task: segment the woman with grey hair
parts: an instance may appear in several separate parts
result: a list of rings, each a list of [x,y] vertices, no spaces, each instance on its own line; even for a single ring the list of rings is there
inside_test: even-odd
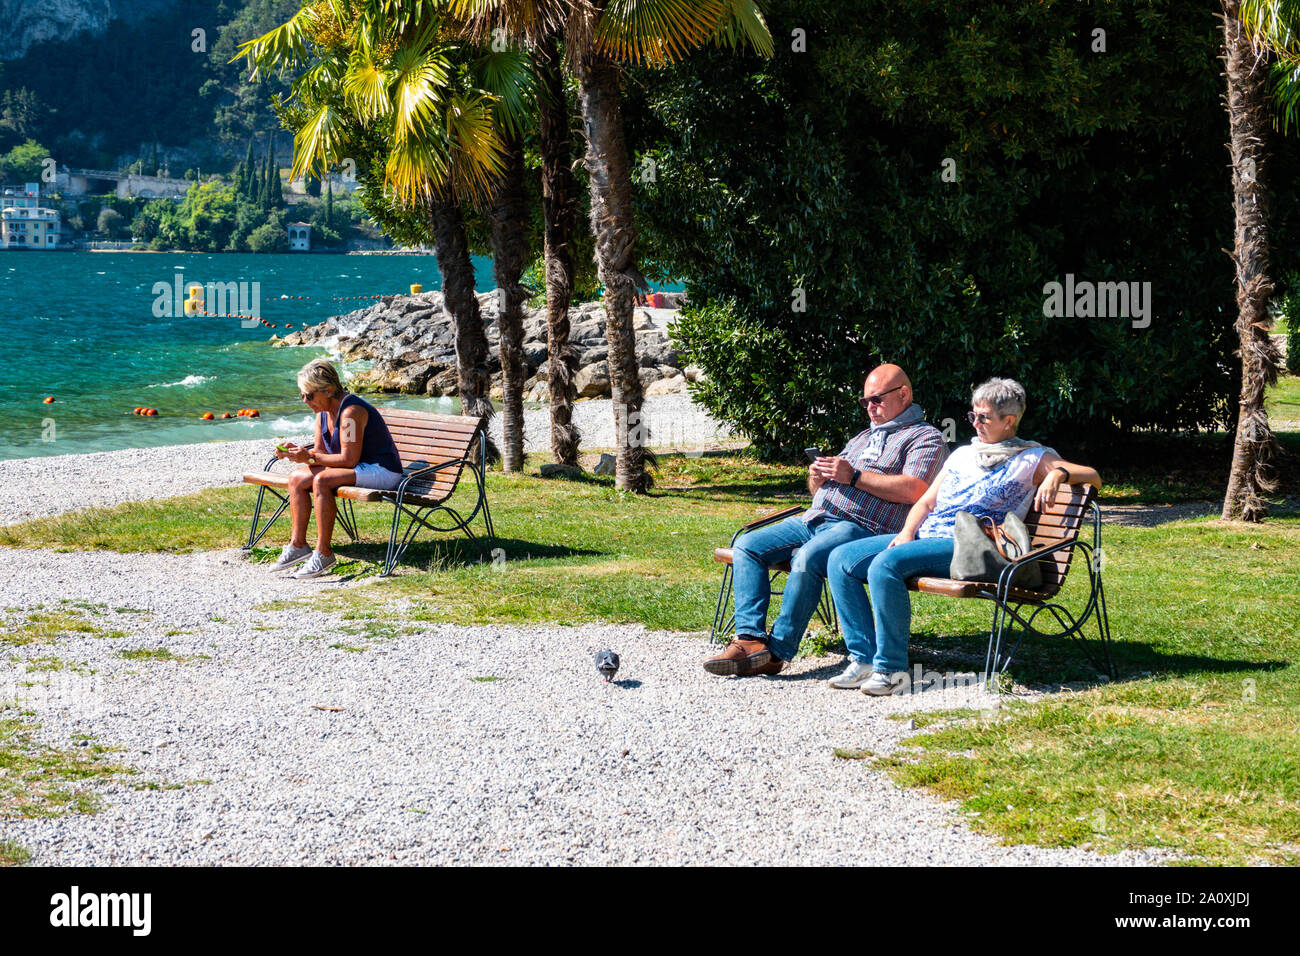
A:
[[[276,457],[304,464],[290,475],[289,491],[292,538],[270,570],[279,571],[306,561],[305,565],[291,576],[298,579],[314,578],[329,572],[337,562],[330,545],[336,513],[335,489],[344,485],[391,491],[403,477],[400,456],[384,419],[371,404],[345,390],[334,366],[325,359],[317,359],[304,366],[297,375],[301,398],[316,415],[315,440],[310,449],[291,444],[277,446]],[[317,536],[314,550],[306,545],[306,533],[313,505],[316,513]]]
[[[828,561],[828,580],[840,619],[850,660],[844,672],[829,682],[833,688],[860,689],[867,694],[886,695],[895,689],[890,675],[907,671],[911,612],[906,580],[920,576],[948,576],[954,552],[955,515],[961,510],[1001,523],[1011,512],[1023,519],[1034,501],[1041,506],[1052,504],[1061,483],[1085,483],[1101,488],[1101,478],[1093,468],[1064,461],[1055,450],[1015,436],[1026,406],[1025,389],[1013,379],[992,378],[975,389],[968,417],[977,432],[970,444],[953,451],[928,491],[912,507],[898,535],[880,535],[847,543],[833,550]]]

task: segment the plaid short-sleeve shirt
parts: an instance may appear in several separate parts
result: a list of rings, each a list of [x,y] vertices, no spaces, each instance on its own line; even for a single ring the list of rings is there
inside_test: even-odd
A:
[[[862,472],[889,475],[910,475],[931,484],[947,458],[947,448],[938,429],[924,421],[886,433],[883,446],[873,457],[869,450],[870,429],[863,431],[848,442],[840,455]],[[817,489],[810,508],[802,516],[806,523],[822,515],[851,520],[875,534],[894,533],[901,530],[911,505],[886,501],[867,492],[830,479]]]

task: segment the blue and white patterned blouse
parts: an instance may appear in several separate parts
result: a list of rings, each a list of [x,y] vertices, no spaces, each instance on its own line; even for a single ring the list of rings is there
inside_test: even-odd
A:
[[[1013,511],[1022,520],[1028,512],[1036,486],[1033,477],[1044,454],[1057,454],[1054,449],[1043,447],[1026,449],[994,469],[986,471],[978,466],[974,449],[967,445],[959,448],[950,455],[939,479],[940,485],[934,509],[918,528],[917,538],[953,538],[956,512],[965,510],[979,517],[989,516],[999,524]]]

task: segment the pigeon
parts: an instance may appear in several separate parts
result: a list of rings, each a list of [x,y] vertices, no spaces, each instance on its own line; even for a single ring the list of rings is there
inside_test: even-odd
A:
[[[620,661],[618,654],[609,649],[605,649],[595,655],[594,662],[597,669],[604,677],[606,682],[610,682],[618,670]]]

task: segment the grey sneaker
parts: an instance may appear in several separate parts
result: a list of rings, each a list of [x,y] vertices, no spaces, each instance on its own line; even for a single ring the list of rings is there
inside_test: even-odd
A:
[[[869,677],[862,683],[861,688],[862,693],[874,696],[887,696],[898,692],[898,685],[889,674],[877,671],[871,673]]]
[[[337,562],[336,557],[332,554],[327,557],[313,550],[307,562],[302,568],[291,575],[295,579],[308,579],[318,577],[328,573]]]
[[[271,571],[281,571],[299,563],[307,558],[313,553],[313,548],[307,547],[295,548],[290,544],[285,545],[277,561],[270,567]]]
[[[828,681],[830,687],[840,689],[858,689],[871,677],[873,672],[871,664],[851,660],[844,671],[836,677]]]

